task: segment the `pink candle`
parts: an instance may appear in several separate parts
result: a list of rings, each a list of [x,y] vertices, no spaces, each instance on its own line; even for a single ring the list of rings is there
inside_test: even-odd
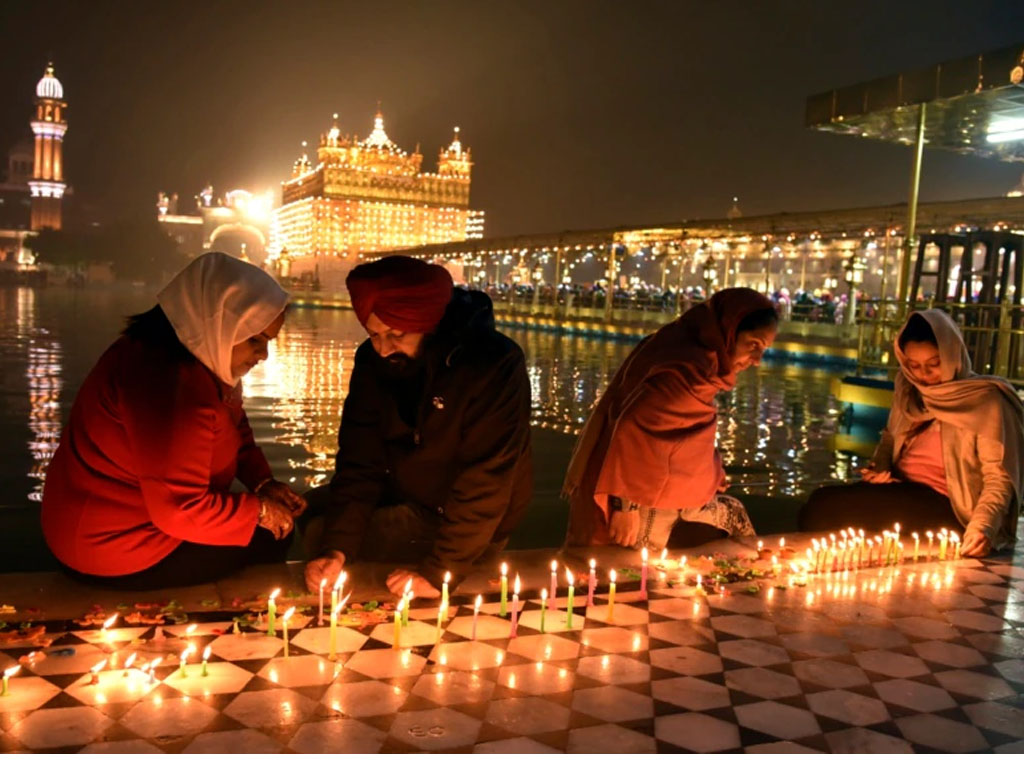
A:
[[[510,633],[510,638],[517,638],[517,631],[519,607],[519,594],[521,586],[519,575],[517,573],[514,583],[512,606],[512,611]]]
[[[648,564],[648,551],[646,547],[644,547],[641,552],[642,562],[641,573],[640,596],[642,600],[647,598],[647,586]]]
[[[322,578],[319,587],[319,607],[317,623],[319,627],[323,624],[324,608],[324,590],[327,580]]]
[[[588,589],[587,604],[588,607],[593,607],[594,604],[593,599],[596,581],[596,559],[590,559],[589,564],[590,568]]]
[[[557,560],[551,560],[551,583],[550,594],[552,601],[555,601],[557,596],[557,578],[558,564]]]

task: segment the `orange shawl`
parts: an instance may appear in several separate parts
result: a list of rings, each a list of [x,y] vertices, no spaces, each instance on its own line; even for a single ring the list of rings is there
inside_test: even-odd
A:
[[[736,385],[731,363],[735,350],[736,330],[743,318],[754,311],[772,306],[768,299],[751,289],[724,289],[639,343],[619,369],[588,420],[576,444],[562,492],[571,499],[567,544],[573,546],[608,544],[609,496],[616,496],[647,507],[671,509],[700,508],[711,500],[725,475],[715,445],[717,417],[714,395]]]

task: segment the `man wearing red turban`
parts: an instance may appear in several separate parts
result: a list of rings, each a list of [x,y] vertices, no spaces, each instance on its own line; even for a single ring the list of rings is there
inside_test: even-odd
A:
[[[531,396],[523,352],[515,342],[495,330],[491,301],[484,293],[455,288],[446,268],[404,256],[392,256],[355,267],[346,279],[354,311],[370,337],[358,348],[342,415],[335,475],[329,485],[308,494],[312,518],[322,520],[322,534],[312,522],[306,531],[314,556],[306,567],[307,587],[318,590],[322,578],[333,584],[344,563],[359,559],[415,564],[412,570],[397,569],[387,577],[390,590],[402,595],[410,578],[416,596],[435,597],[447,571],[456,584],[470,572],[474,563],[501,550],[524,513],[533,490],[529,426]]]

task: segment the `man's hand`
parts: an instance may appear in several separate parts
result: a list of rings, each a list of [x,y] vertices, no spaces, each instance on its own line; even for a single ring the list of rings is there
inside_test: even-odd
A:
[[[882,484],[896,482],[889,470],[876,470],[873,464],[869,464],[867,467],[861,468],[860,472],[864,481],[873,484]]]
[[[307,591],[311,593],[318,593],[321,581],[325,579],[327,588],[331,589],[339,577],[345,562],[345,555],[339,551],[335,550],[329,553],[308,562],[305,568],[305,579]]]
[[[979,531],[969,529],[964,533],[963,542],[961,548],[961,555],[965,557],[985,557],[991,552],[991,542],[985,534]]]
[[[289,510],[293,517],[299,517],[305,510],[308,504],[303,497],[293,491],[286,483],[276,480],[270,480],[260,488],[258,495],[261,499],[268,501],[274,501]]]
[[[612,513],[609,528],[610,539],[615,543],[625,547],[633,547],[636,543],[639,532],[640,522],[639,511],[616,510]]]
[[[416,597],[431,598],[437,597],[441,594],[433,585],[417,573],[398,568],[388,576],[386,582],[389,591],[395,595],[400,597],[405,593],[407,584],[412,581],[411,589]]]
[[[262,509],[257,525],[269,531],[278,541],[290,533],[294,526],[293,517],[290,511],[284,506],[272,499],[261,499]]]

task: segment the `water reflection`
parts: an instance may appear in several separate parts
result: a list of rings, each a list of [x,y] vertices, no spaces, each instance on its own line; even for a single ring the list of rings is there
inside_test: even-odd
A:
[[[25,289],[0,291],[0,351],[5,361],[0,377],[4,407],[0,412],[0,427],[6,435],[24,434],[26,438],[8,439],[2,446],[6,480],[32,478],[29,499],[39,501],[43,474],[58,441],[61,419],[85,376],[116,335],[123,316],[152,306],[151,296],[139,292],[127,295]],[[366,335],[351,313],[332,310],[295,309],[269,352],[269,359],[245,378],[246,408],[258,440],[278,476],[309,488],[325,481],[332,471],[340,416],[356,348]],[[737,490],[770,495],[798,495],[829,479],[845,479],[855,468],[855,461],[834,452],[830,445],[840,415],[829,390],[831,371],[770,363],[740,375],[737,389],[720,397],[719,443],[725,463],[739,469],[731,475]],[[538,465],[551,469],[567,464],[573,438],[633,345],[610,340],[513,329],[505,329],[525,350],[533,397],[533,424],[563,438],[545,441],[547,455],[537,454]],[[24,484],[0,484],[0,504],[25,504]]]

